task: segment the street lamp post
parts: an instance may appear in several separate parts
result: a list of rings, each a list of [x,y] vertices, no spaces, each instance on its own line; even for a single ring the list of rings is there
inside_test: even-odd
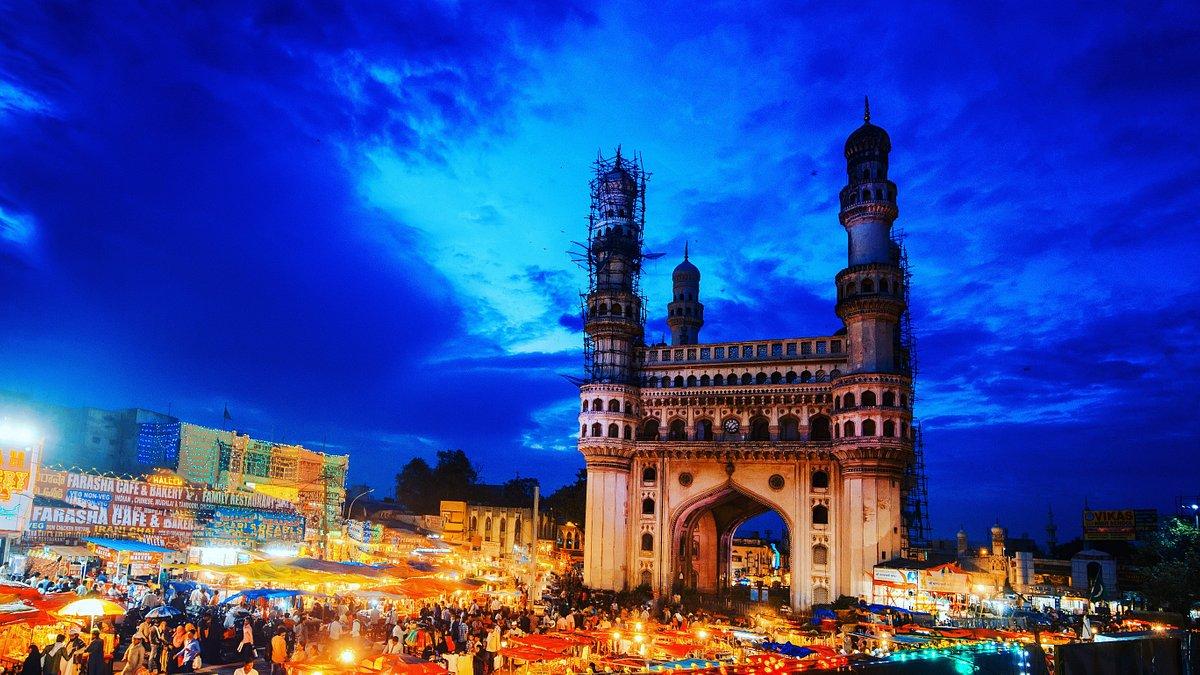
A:
[[[347,510],[345,517],[348,520],[352,514],[354,505],[357,500],[362,497],[374,491],[374,488],[370,488],[355,496],[351,501]]]

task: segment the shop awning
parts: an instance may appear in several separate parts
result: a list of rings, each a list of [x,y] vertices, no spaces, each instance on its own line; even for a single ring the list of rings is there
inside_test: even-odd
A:
[[[256,601],[261,598],[272,599],[289,598],[304,594],[303,591],[292,589],[253,589],[236,593],[230,596],[220,604],[231,604],[243,599],[247,601]]]
[[[171,553],[175,552],[173,549],[157,546],[134,540],[99,538],[86,538],[84,541],[97,546],[101,546],[119,552],[144,553]]]

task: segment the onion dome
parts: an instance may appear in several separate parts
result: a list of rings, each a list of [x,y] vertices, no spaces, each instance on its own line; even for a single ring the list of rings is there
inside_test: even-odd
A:
[[[890,137],[884,129],[870,123],[869,101],[865,99],[864,114],[864,124],[849,135],[845,143],[844,152],[847,158],[859,153],[872,150],[886,154],[891,150]]]
[[[673,281],[677,283],[684,282],[699,282],[701,277],[700,270],[688,260],[688,246],[685,242],[685,253],[683,261],[675,267],[672,276]]]
[[[605,182],[627,182],[633,185],[634,181],[630,172],[626,167],[621,155],[621,148],[618,146],[612,168],[607,171],[602,175]]]

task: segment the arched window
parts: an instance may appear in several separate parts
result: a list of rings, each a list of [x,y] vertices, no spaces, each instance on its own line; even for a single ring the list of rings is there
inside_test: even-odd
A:
[[[625,440],[631,440],[633,435],[632,431],[632,427],[626,423],[623,430],[623,436]]]
[[[621,402],[617,399],[611,399],[608,404],[608,412],[621,412]]]
[[[846,393],[842,398],[842,408],[852,408],[856,406],[855,397],[853,393]]]
[[[696,376],[692,375],[687,377],[686,386],[688,387],[696,387],[698,382]]]
[[[477,518],[476,516],[472,515],[470,521],[469,532],[473,532],[477,531],[478,527]]]
[[[751,420],[750,431],[750,440],[755,441],[763,441],[770,440],[769,431],[769,421],[764,417],[757,417]]]
[[[734,386],[738,384],[738,378],[736,374],[731,373],[727,376],[726,381],[726,386]]]
[[[827,489],[829,486],[829,475],[824,471],[815,471],[811,477],[811,487],[814,489]]]
[[[601,303],[598,310],[598,314],[602,315],[606,315],[608,312],[608,307],[606,303]]]
[[[694,432],[694,439],[709,441],[713,440],[713,425],[711,420],[705,419],[700,419],[695,423]]]
[[[910,434],[910,426],[906,423],[901,424],[901,438],[909,438]]]
[[[785,383],[790,384],[797,382],[798,377],[795,371],[788,371],[785,376]]]
[[[788,415],[780,419],[780,440],[800,440],[799,429],[799,421],[796,417]]]
[[[779,384],[783,382],[783,377],[781,373],[776,371],[771,374],[770,378],[771,384]]]
[[[860,283],[861,291],[864,293],[874,293],[875,289],[873,280],[869,278],[863,278]]]
[[[594,437],[598,437],[602,435],[602,426],[598,423],[593,423],[592,427],[592,431],[591,435]]]
[[[674,379],[673,384],[675,388],[682,388],[684,385],[684,380],[682,376],[676,376]]]
[[[682,419],[676,419],[670,422],[668,433],[668,440],[680,441],[681,440],[686,440],[685,424]]]
[[[744,373],[741,378],[741,385],[749,385],[753,383],[753,377],[748,373]]]
[[[650,377],[647,382],[647,386],[651,388],[656,388],[660,386],[659,381],[657,377]]]
[[[713,386],[724,386],[725,383],[723,375],[718,374],[713,377]]]
[[[652,583],[652,574],[650,570],[644,568],[640,575],[640,580],[641,586],[646,587],[650,587]]]
[[[829,589],[825,586],[815,586],[813,589],[813,600],[814,604],[828,604],[829,600]]]
[[[613,438],[619,438],[620,434],[619,426],[615,422],[608,425],[607,433],[608,437]]]
[[[813,547],[812,554],[813,565],[828,565],[828,549],[825,545],[818,544]]]
[[[880,291],[883,293],[889,293],[889,284],[888,279],[884,278],[880,280]]]
[[[870,419],[867,419],[862,421],[862,436],[874,436],[876,433],[876,424],[874,420]]]
[[[867,406],[873,406],[877,405],[877,398],[875,392],[871,391],[865,391],[861,393],[861,401],[862,405]]]
[[[649,466],[643,469],[642,478],[643,483],[652,484],[657,480],[657,471],[655,467]]]
[[[484,537],[485,541],[492,541],[493,532],[492,521],[490,516],[485,520],[485,524]]]
[[[805,370],[800,374],[800,382],[803,383],[811,382],[813,378],[812,372]]]
[[[814,441],[827,441],[831,440],[831,432],[830,419],[822,415],[815,415],[809,418],[809,440]]]
[[[660,429],[660,424],[658,420],[654,418],[650,418],[645,421],[642,426],[640,436],[640,440],[658,440]]]
[[[604,411],[604,404],[603,399],[597,398],[592,401],[592,409],[595,411]]]
[[[843,437],[851,437],[855,436],[855,426],[853,421],[845,421],[842,428],[842,433]]]
[[[884,392],[882,396],[882,405],[888,407],[895,407],[895,393],[889,390]]]
[[[589,409],[589,403],[586,399],[582,401],[582,412],[587,412]]]
[[[507,521],[504,517],[499,520],[499,535],[498,539],[502,544],[506,541],[507,531]]]
[[[581,425],[580,436],[581,437],[585,437],[587,429],[586,425]]]
[[[633,414],[633,403],[627,400],[624,404],[624,414]]]
[[[823,505],[817,505],[812,508],[812,524],[817,525],[824,525],[828,524],[828,508]]]
[[[701,376],[699,382],[700,386],[706,387],[711,385],[711,379],[709,375],[706,374]]]
[[[908,396],[904,393],[900,393],[900,407],[905,408],[908,406]]]
[[[623,311],[622,306],[618,303],[614,303],[611,308],[611,314],[618,316],[623,316]]]
[[[760,371],[755,378],[755,383],[760,385],[766,383],[768,378],[766,374]]]
[[[825,370],[818,370],[815,375],[815,381],[819,382],[823,382],[827,381],[827,376]]]
[[[655,501],[651,498],[645,498],[642,502],[642,515],[653,515],[655,512]]]
[[[831,380],[835,379],[841,375],[841,371],[835,368],[831,371],[829,376]]]
[[[642,534],[641,539],[641,551],[653,551],[654,545],[654,538],[652,534],[648,532]]]
[[[519,517],[514,521],[513,532],[513,544],[521,544],[523,532],[522,531],[522,523]]]
[[[882,427],[882,435],[885,437],[894,437],[895,433],[895,425],[894,421],[890,420],[884,420]]]

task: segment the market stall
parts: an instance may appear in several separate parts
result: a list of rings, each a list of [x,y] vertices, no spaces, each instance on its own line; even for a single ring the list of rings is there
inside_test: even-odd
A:
[[[154,545],[135,540],[100,538],[85,538],[88,550],[99,559],[105,570],[110,576],[121,576],[132,577],[157,575],[167,558],[182,555],[172,549]]]

